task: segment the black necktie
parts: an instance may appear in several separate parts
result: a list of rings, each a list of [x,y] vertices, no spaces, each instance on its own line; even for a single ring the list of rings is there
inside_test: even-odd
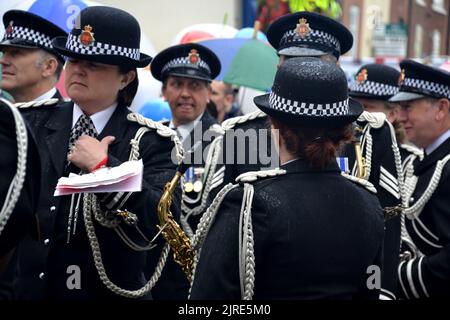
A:
[[[83,114],[80,117],[75,125],[72,129],[69,141],[69,145],[68,152],[70,152],[72,147],[79,138],[83,135],[88,135],[94,138],[97,138],[97,132],[91,118],[90,117]]]

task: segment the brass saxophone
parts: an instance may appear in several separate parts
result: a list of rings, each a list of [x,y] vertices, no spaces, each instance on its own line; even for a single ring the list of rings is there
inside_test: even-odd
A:
[[[367,178],[366,177],[367,173],[365,165],[365,160],[362,154],[360,138],[361,138],[363,130],[360,126],[356,125],[354,129],[355,133],[355,138],[353,142],[354,146],[355,153],[357,165],[357,177],[363,179]]]
[[[174,191],[177,186],[180,179],[183,175],[187,168],[187,165],[181,164],[171,181],[166,184],[158,205],[157,210],[160,225],[158,226],[164,238],[168,243],[173,252],[174,261],[179,264],[190,282],[192,278],[193,268],[195,253],[192,247],[192,245],[189,239],[174,218],[170,211],[170,207],[172,202],[172,196]]]

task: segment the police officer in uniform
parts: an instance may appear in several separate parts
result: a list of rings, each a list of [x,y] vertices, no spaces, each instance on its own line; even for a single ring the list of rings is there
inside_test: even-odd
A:
[[[368,64],[363,66],[358,70],[355,81],[349,86],[349,95],[363,105],[366,112],[371,113],[375,116],[379,116],[381,121],[377,124],[378,128],[370,127],[370,133],[373,143],[371,161],[375,161],[370,168],[370,176],[364,177],[376,186],[378,199],[383,207],[393,207],[401,204],[401,194],[399,184],[400,175],[397,174],[397,166],[395,151],[399,152],[399,148],[396,140],[397,136],[394,126],[389,124],[394,122],[398,116],[398,104],[387,101],[398,92],[398,80],[401,73],[393,68],[379,64]],[[385,223],[385,234],[384,259],[382,271],[382,280],[381,299],[396,299],[395,293],[397,289],[397,267],[399,262],[401,233],[400,228],[401,219],[398,215],[389,219]],[[354,146],[348,145],[344,154],[355,170],[356,175],[356,166]],[[369,130],[368,121],[357,121],[357,127]],[[367,148],[365,148],[366,162],[368,155]],[[400,161],[400,154],[397,152],[397,161]],[[366,144],[370,143],[366,139]]]
[[[14,105],[1,97],[0,102],[0,143],[2,154],[0,161],[0,169],[2,173],[0,181],[0,202],[2,206],[0,216],[0,279],[0,300],[13,299],[12,289],[15,272],[15,248],[22,239],[28,235],[37,240],[38,234],[38,225],[35,213],[39,193],[40,171],[40,158],[34,140],[24,121]],[[12,263],[8,264],[12,257]],[[16,129],[20,130],[18,135]]]
[[[217,204],[223,199],[222,206],[211,216],[212,226],[199,225],[199,230],[208,230],[195,271],[191,295],[192,299],[326,299],[378,298],[379,290],[367,286],[367,267],[380,264],[383,240],[383,215],[376,196],[358,185],[342,176],[335,159],[339,146],[352,136],[351,124],[362,113],[362,105],[348,98],[346,75],[335,63],[315,58],[291,58],[281,65],[275,77],[272,93],[254,98],[255,104],[268,115],[272,128],[278,130],[279,150],[281,165],[279,169],[245,173],[237,178],[238,184],[227,188],[222,199],[216,198]]]
[[[210,127],[218,122],[210,115],[206,108],[211,96],[211,81],[219,74],[221,66],[217,56],[211,50],[201,45],[192,43],[173,46],[166,49],[156,55],[151,65],[151,70],[154,77],[163,83],[162,94],[169,104],[172,112],[172,119],[169,126],[177,131],[183,143],[183,147],[186,152],[185,163],[192,165],[186,172],[185,177],[183,195],[183,208],[184,214],[198,203],[203,193],[204,157],[205,151],[215,136],[213,132],[209,131]],[[197,217],[187,217],[190,227],[195,230],[198,221]]]
[[[414,174],[417,178],[414,184],[407,187],[414,192],[410,196],[409,207],[404,212],[406,216],[405,221],[406,233],[412,243],[412,249],[398,267],[399,281],[399,289],[401,296],[408,299],[431,298],[450,298],[450,202],[449,198],[450,182],[450,74],[446,71],[429,66],[410,60],[405,60],[400,63],[402,75],[399,93],[389,100],[401,104],[400,120],[405,127],[407,138],[417,146],[424,149],[425,156],[422,161],[415,161]]]
[[[29,12],[18,10],[9,10],[3,16],[3,21],[5,29],[5,33],[3,39],[0,43],[0,50],[4,53],[0,59],[0,63],[2,67],[2,78],[1,87],[13,96],[16,102],[27,102],[35,100],[43,100],[53,98],[63,101],[63,98],[55,86],[63,69],[64,61],[64,57],[55,50],[51,42],[52,38],[59,36],[67,36],[66,32],[57,26],[45,19],[39,16]]]
[[[73,100],[54,108],[30,108],[29,112],[44,113],[31,123],[42,155],[43,179],[38,215],[41,225],[42,241],[36,244],[26,243],[20,253],[19,297],[25,299],[87,299],[152,298],[144,274],[147,252],[152,246],[151,240],[158,232],[156,210],[164,185],[174,174],[176,164],[171,162],[171,152],[175,145],[171,141],[172,132],[165,127],[131,113],[128,108],[136,92],[138,84],[136,68],[145,67],[152,58],[140,52],[140,28],[136,19],[123,10],[102,6],[94,6],[82,10],[79,17],[80,25],[72,30],[68,37],[58,37],[52,40],[53,47],[61,54],[67,57],[65,84],[69,96]],[[88,173],[103,167],[115,167],[131,159],[142,159],[144,167],[141,192],[115,192],[94,194],[90,193],[55,197],[53,195],[58,179],[71,173]],[[172,211],[177,217],[180,211],[175,205]],[[180,202],[176,191],[174,203]]]
[[[204,155],[215,134],[209,129],[217,122],[206,109],[211,93],[210,82],[219,74],[221,66],[218,58],[210,49],[198,44],[191,43],[169,47],[155,56],[151,64],[151,71],[153,76],[163,83],[162,94],[169,104],[172,114],[172,121],[167,125],[177,131],[185,152],[184,163],[190,165],[184,176],[182,208],[183,212],[181,223],[189,235],[196,227],[200,217],[189,216],[189,212],[201,198],[203,193]],[[187,299],[189,284],[179,265],[170,259],[154,289],[153,294],[155,299]],[[149,262],[151,270],[156,262],[149,256]]]
[[[235,182],[236,177],[245,172],[269,168],[278,166],[278,154],[271,154],[274,149],[271,139],[267,116],[260,110],[253,113],[225,121],[222,126],[224,130],[223,143],[220,147],[223,153],[219,158],[224,165],[214,165],[214,175],[211,180],[210,195],[211,200],[226,184]],[[353,42],[353,36],[345,26],[330,18],[313,12],[296,12],[298,13],[287,14],[274,21],[269,27],[267,34],[269,43],[276,49],[280,59],[280,65],[289,58],[305,56],[316,56],[326,60],[337,61],[341,55],[351,49]],[[251,137],[252,132],[256,132],[256,140],[249,139],[244,141],[244,145],[238,145],[239,136],[247,133]],[[261,143],[266,146],[266,151],[260,147]],[[234,139],[234,144],[229,142]]]

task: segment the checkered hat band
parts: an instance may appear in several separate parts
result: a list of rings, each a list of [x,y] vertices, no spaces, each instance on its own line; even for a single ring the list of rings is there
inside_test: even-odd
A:
[[[209,65],[204,61],[200,59],[198,63],[194,64],[190,63],[188,57],[180,57],[170,61],[166,64],[164,66],[161,71],[163,73],[169,69],[183,67],[196,68],[200,69],[201,68],[206,69],[206,70],[209,74],[211,73]]]
[[[285,46],[291,44],[319,43],[329,46],[334,47],[338,51],[340,51],[340,43],[338,39],[332,35],[323,31],[310,29],[309,35],[302,38],[295,29],[293,30],[289,30],[285,33],[280,41],[281,46]]]
[[[139,48],[128,48],[110,44],[104,43],[98,41],[94,41],[91,45],[85,46],[79,41],[79,37],[71,34],[69,34],[66,44],[66,48],[71,51],[79,54],[92,55],[107,55],[124,56],[134,60],[140,61],[140,52]]]
[[[50,49],[54,49],[51,43],[51,38],[48,36],[40,32],[26,27],[18,26],[14,26],[12,33],[6,33],[3,40],[16,39],[20,39],[31,42]]]
[[[350,86],[350,90],[354,92],[357,92],[370,94],[376,96],[392,96],[398,93],[399,89],[397,86],[393,86],[377,82],[369,81],[365,81],[361,83],[354,81]]]
[[[322,104],[317,104],[301,102],[288,99],[279,96],[272,92],[269,97],[269,103],[271,107],[276,110],[297,115],[312,116],[341,116],[348,115],[348,111],[349,99],[342,101],[332,103]]]
[[[449,99],[450,99],[450,86],[438,83],[436,83],[424,80],[411,78],[405,78],[404,81],[401,86],[401,91],[408,91],[408,87],[417,89],[425,91],[434,94],[438,96],[443,96]]]

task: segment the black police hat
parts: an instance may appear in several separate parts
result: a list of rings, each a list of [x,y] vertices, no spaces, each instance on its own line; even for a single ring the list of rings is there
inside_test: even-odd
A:
[[[335,63],[312,57],[296,57],[288,60],[280,66],[276,74],[271,93],[255,97],[254,101],[257,106],[268,115],[286,122],[308,126],[336,127],[350,123],[356,120],[363,111],[363,106],[348,96],[347,80],[344,72]]]
[[[66,32],[57,26],[45,19],[39,16],[29,12],[18,10],[9,10],[3,16],[3,21],[5,28],[5,33],[3,39],[0,43],[0,47],[11,46],[9,47],[32,48],[32,49],[39,48],[48,51],[54,55],[64,63],[64,58],[57,52],[55,50],[52,44],[52,38],[59,36],[67,36]]]
[[[313,12],[303,11],[285,15],[274,21],[268,28],[267,35],[270,44],[277,50],[279,55],[294,56],[320,56],[326,54],[333,54],[336,58],[350,50],[353,44],[353,37],[351,33],[345,26],[334,20],[326,16]]]
[[[400,89],[398,94],[391,98],[390,101],[395,102],[407,101],[414,100],[426,97],[438,98],[446,98],[450,100],[450,73],[444,70],[436,68],[431,66],[427,66],[412,60],[404,60],[400,63],[401,73],[399,80]]]
[[[386,101],[393,96],[398,93],[399,89],[398,84],[398,80],[401,73],[397,70],[388,66],[380,64],[368,64],[362,66],[358,71],[354,82],[349,87],[349,95],[352,97],[358,97],[372,99],[382,100]]]
[[[150,67],[153,77],[161,81],[163,81],[168,75],[191,78],[210,81],[217,77],[221,69],[221,65],[219,60],[215,53],[208,48],[199,44],[193,43],[189,43],[187,44],[175,45],[162,51],[154,57]]]
[[[133,16],[122,10],[115,8],[104,6],[92,6],[82,10],[77,20],[80,23],[74,27],[68,37],[58,37],[53,40],[53,45],[58,52],[65,56],[79,59],[92,61],[112,65],[123,65],[131,67],[145,67],[150,63],[151,57],[140,52],[140,38],[141,32],[139,24]]]

